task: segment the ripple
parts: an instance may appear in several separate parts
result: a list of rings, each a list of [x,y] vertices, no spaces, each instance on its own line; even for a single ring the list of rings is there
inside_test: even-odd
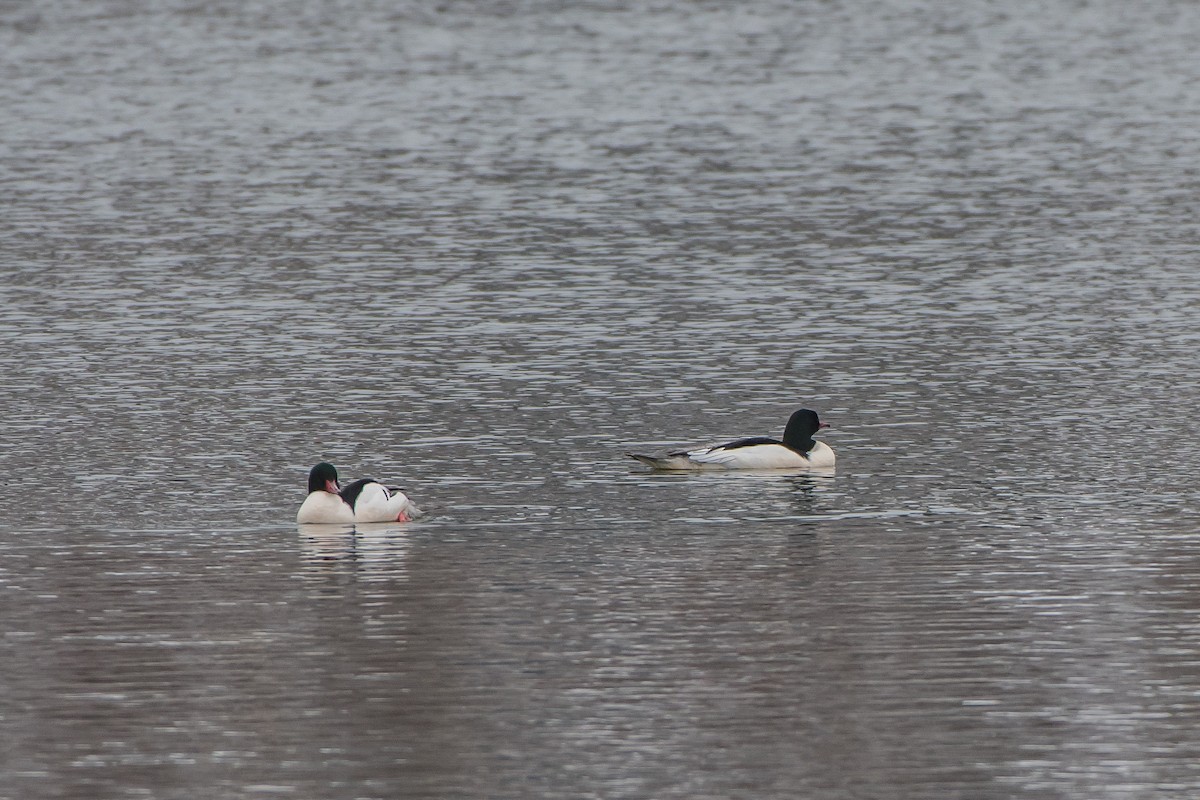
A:
[[[8,264],[0,289],[5,453],[14,493],[0,542],[0,591],[8,600],[9,774],[20,796],[192,796],[200,784],[219,796],[545,796],[1122,797],[1196,793],[1197,769],[1193,417],[1197,392],[1193,208],[1197,88],[1191,56],[1200,18],[1191,7],[998,9],[986,6],[719,4],[442,3],[435,7],[299,1],[287,7],[87,4],[0,13],[10,65],[0,86]],[[625,465],[627,448],[778,433],[798,405],[819,408],[840,461],[835,475],[651,475]],[[415,525],[309,532],[292,524],[307,469],[318,459],[402,485],[431,516]]]

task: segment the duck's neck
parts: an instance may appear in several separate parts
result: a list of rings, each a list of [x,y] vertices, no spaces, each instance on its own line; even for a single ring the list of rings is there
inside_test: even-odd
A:
[[[807,453],[813,449],[817,444],[816,440],[812,438],[812,431],[806,427],[789,423],[784,433],[783,440],[784,444],[789,448],[801,453]]]
[[[817,446],[817,441],[810,437],[798,440],[785,438],[784,443],[788,448],[793,450],[802,454],[808,454],[813,448]]]

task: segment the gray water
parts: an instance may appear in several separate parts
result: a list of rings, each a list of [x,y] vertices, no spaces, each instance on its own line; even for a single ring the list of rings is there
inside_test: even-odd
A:
[[[778,2],[508,2],[0,1],[0,443],[7,483],[0,536],[0,798],[831,798],[1175,798],[1200,794],[1200,550],[1195,420],[1199,412],[1200,6],[1181,2]],[[798,406],[819,409],[840,462],[836,474],[649,474],[623,452],[779,432]],[[293,522],[309,467],[319,459],[402,486],[431,515],[412,525],[300,531]]]

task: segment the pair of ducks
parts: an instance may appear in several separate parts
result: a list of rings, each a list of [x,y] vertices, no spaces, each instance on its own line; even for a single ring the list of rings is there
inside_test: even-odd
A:
[[[835,466],[835,453],[829,446],[812,438],[814,433],[829,425],[820,421],[816,412],[802,408],[790,416],[782,440],[765,437],[744,438],[718,445],[657,455],[626,454],[657,470],[762,469],[830,468]],[[323,462],[313,467],[309,474],[308,495],[297,515],[297,523],[338,523],[407,522],[421,515],[421,511],[400,490],[390,489],[371,479],[360,479],[341,489],[334,465]]]
[[[330,524],[341,524],[387,522],[407,522],[421,515],[421,511],[399,490],[391,489],[372,479],[360,479],[341,489],[336,468],[328,462],[320,462],[310,470],[308,482],[308,495],[298,512],[296,522],[303,524],[321,523]]]

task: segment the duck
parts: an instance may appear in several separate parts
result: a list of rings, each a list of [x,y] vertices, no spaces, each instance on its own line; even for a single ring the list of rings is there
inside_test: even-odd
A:
[[[310,470],[308,481],[308,495],[297,513],[296,522],[302,524],[343,524],[385,522],[408,522],[423,513],[400,490],[388,488],[374,479],[365,478],[355,481],[344,488],[340,487],[336,468],[328,462],[320,462]]]
[[[297,513],[296,522],[303,524],[311,523],[326,524],[352,524],[354,520],[354,509],[352,503],[346,501],[340,490],[336,468],[330,463],[320,462],[310,470],[308,481],[308,494]]]
[[[633,453],[627,455],[657,470],[715,470],[760,469],[831,468],[837,463],[835,453],[827,444],[812,438],[814,433],[829,425],[820,421],[817,412],[803,407],[791,414],[781,440],[765,437],[752,437],[739,439],[722,444],[695,449],[670,452],[664,455],[648,455]]]
[[[408,522],[422,515],[422,511],[399,489],[388,487],[372,479],[361,479],[349,485],[342,491],[343,497],[353,506],[355,522],[362,523],[391,522]]]

